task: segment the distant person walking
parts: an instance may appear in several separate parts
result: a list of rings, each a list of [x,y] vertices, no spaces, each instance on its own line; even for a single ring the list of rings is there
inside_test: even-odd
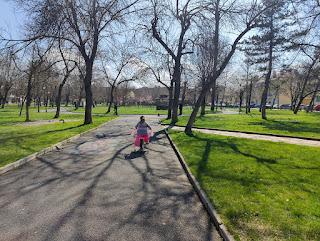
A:
[[[116,103],[114,103],[114,111],[115,115],[118,115],[117,111],[117,107],[118,108]]]

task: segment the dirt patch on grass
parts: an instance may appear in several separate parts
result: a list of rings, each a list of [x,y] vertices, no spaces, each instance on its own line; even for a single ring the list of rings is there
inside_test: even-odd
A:
[[[56,119],[54,120],[37,120],[29,122],[21,123],[14,125],[17,126],[35,126],[45,124],[53,124],[59,122],[68,122],[77,121],[81,121],[80,119],[70,120]]]

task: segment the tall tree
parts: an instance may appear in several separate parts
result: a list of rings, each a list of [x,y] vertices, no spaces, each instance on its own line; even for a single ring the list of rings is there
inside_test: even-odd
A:
[[[54,39],[60,39],[68,42],[75,47],[83,58],[85,65],[85,71],[83,80],[84,84],[86,98],[85,117],[84,124],[88,124],[92,123],[92,110],[93,100],[91,87],[92,81],[93,67],[101,41],[104,36],[104,32],[108,31],[112,36],[112,25],[119,23],[123,23],[124,17],[128,13],[132,6],[140,0],[93,0],[89,1],[85,0],[17,0],[31,16],[30,21],[28,25],[29,37],[26,41],[45,38]]]
[[[312,71],[315,65],[316,66],[319,62],[320,64],[320,52],[316,51],[313,56],[310,56],[311,60],[311,61],[307,66],[306,71],[304,76],[304,80],[300,91],[298,101],[294,109],[294,114],[297,114],[302,103],[305,97],[309,95],[311,93],[306,94],[305,92],[307,85],[310,80],[312,75]]]
[[[235,37],[230,47],[225,50],[227,52],[225,56],[220,61],[216,61],[217,65],[213,71],[212,78],[207,82],[205,86],[201,91],[187,125],[185,131],[190,133],[197,114],[200,106],[207,93],[210,89],[215,81],[219,78],[229,63],[236,50],[238,45],[240,41],[244,36],[247,33],[252,29],[258,26],[258,17],[270,6],[264,7],[260,6],[254,1],[248,6],[240,5],[236,5],[237,1],[233,1],[232,3],[227,2],[220,2],[219,0],[215,0],[211,8],[213,17],[207,21],[212,21],[215,25],[215,38],[213,48],[214,46],[214,58],[218,60],[218,55],[221,50],[220,48],[225,46],[219,45],[219,37],[221,33],[221,28],[220,24],[222,17],[224,17],[230,20],[230,16],[233,16],[237,18],[236,21],[229,21],[227,22],[240,24],[244,20],[244,24],[242,30],[239,31]],[[236,29],[241,29],[238,25]]]
[[[251,37],[246,41],[243,42],[246,44],[245,51],[248,56],[255,57],[255,63],[261,66],[260,70],[265,72],[264,88],[261,99],[261,103],[260,107],[261,109],[262,119],[266,119],[266,107],[271,75],[274,68],[274,62],[279,59],[279,53],[284,51],[288,41],[285,34],[288,27],[291,23],[288,19],[292,14],[287,5],[286,6],[287,1],[281,0],[263,0],[262,2],[264,6],[271,6],[259,17],[260,23],[258,29],[259,32]]]
[[[59,85],[56,101],[56,107],[57,107],[55,116],[53,117],[55,118],[59,118],[60,114],[60,109],[62,96],[62,92],[63,88],[71,74],[75,69],[77,65],[76,64],[74,61],[74,60],[67,59],[63,50],[61,46],[61,41],[59,41],[59,52],[61,57],[63,61],[64,66],[63,75],[63,79]]]
[[[110,97],[108,109],[106,113],[108,113],[111,111],[111,107],[114,102],[114,96],[115,92],[120,85],[133,81],[140,79],[145,73],[148,68],[144,63],[140,62],[141,61],[130,53],[118,51],[114,54],[113,58],[107,58],[105,55],[102,66],[103,68],[104,78],[110,87]]]
[[[197,3],[194,1],[188,0],[182,3],[177,0],[173,2],[167,2],[157,0],[153,2],[153,19],[151,23],[151,27],[152,35],[171,57],[174,61],[173,74],[174,92],[174,96],[172,106],[172,124],[178,122],[178,107],[180,95],[181,77],[181,62],[183,56],[190,53],[190,50],[188,50],[188,43],[193,42],[186,38],[188,30],[190,30],[191,23],[194,19],[201,11],[201,7],[203,3]],[[171,45],[172,38],[174,38],[177,30],[172,28],[170,33],[170,29],[167,25],[163,29],[163,22],[171,20],[164,19],[169,16],[172,17],[178,22],[176,23],[179,27],[179,31],[176,39],[173,45]],[[166,14],[162,13],[166,11]]]
[[[14,63],[13,58],[15,58],[14,54],[11,48],[7,48],[9,49],[4,49],[4,52],[0,59],[0,100],[1,108],[5,108],[6,101],[10,90],[14,85],[15,80],[18,78],[18,72]]]

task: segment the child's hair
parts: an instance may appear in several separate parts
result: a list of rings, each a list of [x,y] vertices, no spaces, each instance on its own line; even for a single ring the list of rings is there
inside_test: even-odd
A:
[[[141,122],[145,122],[145,117],[143,116],[141,116],[140,119]]]

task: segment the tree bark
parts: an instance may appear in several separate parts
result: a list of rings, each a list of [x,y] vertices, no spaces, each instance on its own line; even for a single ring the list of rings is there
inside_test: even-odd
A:
[[[247,26],[237,37],[232,44],[230,52],[227,55],[223,60],[219,69],[214,72],[211,80],[206,86],[206,87],[201,93],[197,101],[194,109],[190,117],[187,125],[185,129],[186,134],[187,133],[191,132],[192,126],[195,120],[198,111],[202,101],[208,91],[212,85],[214,83],[224,70],[230,61],[231,57],[235,54],[236,48],[239,42],[245,34],[251,30],[255,25],[253,23],[253,19]],[[216,45],[216,53],[218,49],[218,45]]]
[[[304,94],[305,89],[310,77],[310,75],[314,65],[315,65],[318,59],[317,57],[316,59],[314,59],[308,69],[308,71],[306,77],[305,77],[303,85],[299,96],[299,101],[297,105],[296,105],[294,110],[294,114],[298,114],[297,113],[299,109],[301,104],[305,97]]]
[[[243,95],[244,91],[240,89],[239,98],[239,114],[241,111],[242,103],[243,99]]]
[[[173,99],[173,81],[171,81],[171,84],[169,88],[169,99],[168,108],[168,112],[167,119],[171,119],[172,115],[172,111]]]
[[[27,93],[26,96],[26,117],[25,122],[26,122],[30,121],[29,114],[29,107],[31,104],[32,98],[31,98],[32,82],[33,72],[32,70],[28,77]]]
[[[60,114],[61,97],[61,95],[63,86],[62,82],[59,86],[58,93],[56,101],[56,107],[57,107],[55,116],[53,117],[55,118],[59,118]]]
[[[273,25],[273,16],[271,16],[270,24],[271,23],[270,29],[270,33],[271,37],[270,36],[269,51],[269,58],[268,71],[265,79],[265,83],[264,90],[262,95],[261,104],[260,108],[261,108],[262,119],[266,119],[266,105],[267,97],[269,89],[270,80],[273,66],[273,38],[274,34]]]
[[[178,122],[178,108],[180,93],[180,89],[181,81],[180,79],[181,75],[180,70],[181,66],[180,61],[181,56],[176,58],[173,76],[174,84],[174,96],[172,108],[172,119],[171,124],[174,124]]]
[[[307,113],[311,111],[312,111],[314,103],[315,98],[318,92],[320,85],[320,78],[319,78],[316,85],[314,92],[311,99],[307,110],[306,111]]]
[[[108,107],[108,109],[106,113],[107,114],[111,112],[111,108],[114,100],[114,91],[115,87],[113,86],[111,86],[110,95],[110,101]]]
[[[249,90],[248,105],[248,111],[250,114],[251,108],[251,103],[252,89],[253,85],[252,80],[250,81]]]
[[[204,116],[205,114],[206,100],[206,98],[203,98],[203,100],[201,104],[201,108],[200,115]]]
[[[211,98],[211,111],[214,111],[215,107],[215,103],[216,97],[215,99],[216,95],[216,81],[214,81],[212,89]]]
[[[66,75],[65,75],[63,80],[59,86],[58,93],[56,101],[56,104],[57,108],[56,113],[54,118],[59,118],[60,114],[61,99],[62,94],[62,90],[66,82],[74,68],[71,71],[67,70]]]
[[[203,98],[204,99],[207,92],[208,91],[202,90],[199,97],[196,102],[195,105],[195,106],[191,114],[187,125],[185,131],[186,133],[190,133],[192,128],[193,124],[195,121],[197,114],[202,102],[203,102]]]
[[[4,109],[5,108],[6,100],[8,95],[9,89],[5,88],[5,92],[2,99],[2,107],[0,108]]]
[[[86,99],[85,112],[85,116],[84,125],[90,124],[93,122],[92,117],[92,102],[93,102],[91,85],[92,77],[93,61],[89,60],[91,61],[86,61],[86,72],[84,80],[85,93]]]

